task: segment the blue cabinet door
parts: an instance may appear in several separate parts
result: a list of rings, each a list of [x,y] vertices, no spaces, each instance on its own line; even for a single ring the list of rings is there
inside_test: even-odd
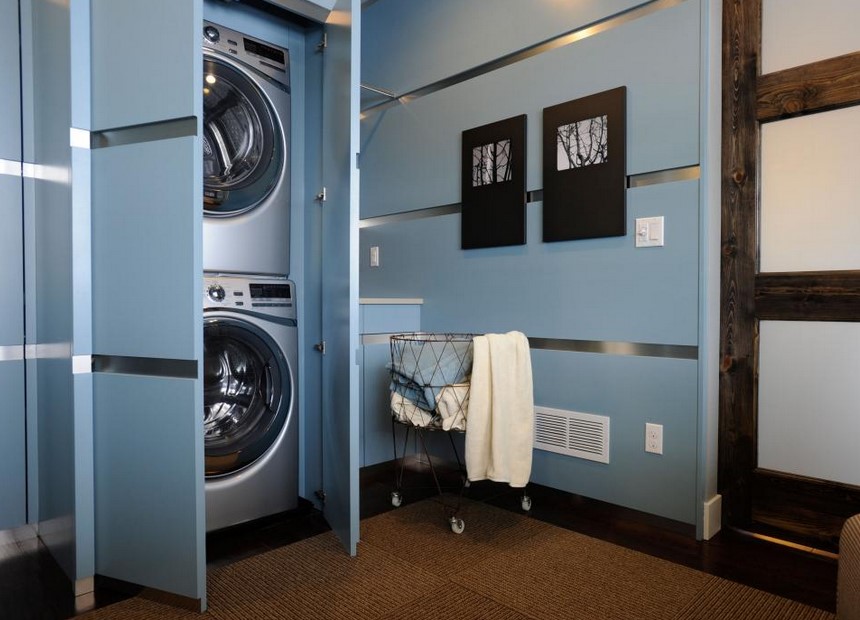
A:
[[[17,0],[0,0],[0,82],[3,86],[0,90],[0,289],[3,293],[0,297],[0,393],[3,397],[0,407],[0,518],[0,530],[21,526],[26,522],[25,425],[23,355],[23,318],[24,314],[23,291],[23,253],[21,155],[20,73],[19,56],[19,24]]]
[[[95,573],[186,597],[205,608],[205,500],[204,489],[201,367],[202,351],[202,156],[199,137],[202,108],[202,0],[150,0],[143,2],[92,0],[72,6],[90,13],[71,43],[87,60],[73,63],[73,88],[88,90],[92,97],[73,97],[75,215],[88,212],[89,227],[75,221],[75,257],[90,255],[91,272],[75,271],[75,360],[78,371],[87,372],[76,362],[91,360],[91,400],[76,397],[76,418],[85,418],[89,406],[93,424],[95,499]],[[89,313],[90,339],[78,318]]]
[[[323,335],[326,346],[322,370],[323,487],[326,494],[324,513],[331,527],[351,554],[355,555],[359,531],[358,492],[359,446],[358,287],[358,181],[357,156],[359,145],[359,100],[360,2],[356,0],[338,0],[326,28],[328,45],[323,57],[323,183],[326,187],[327,201],[322,207]]]

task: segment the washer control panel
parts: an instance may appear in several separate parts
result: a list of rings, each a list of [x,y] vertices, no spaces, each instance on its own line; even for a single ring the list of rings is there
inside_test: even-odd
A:
[[[203,48],[216,50],[227,56],[233,57],[261,72],[284,86],[289,90],[290,84],[289,53],[287,49],[253,38],[215,23],[204,21],[203,32]]]
[[[231,276],[213,276],[204,276],[203,300],[205,309],[232,308],[295,318],[295,284],[290,280],[273,278],[269,279],[253,279]]]

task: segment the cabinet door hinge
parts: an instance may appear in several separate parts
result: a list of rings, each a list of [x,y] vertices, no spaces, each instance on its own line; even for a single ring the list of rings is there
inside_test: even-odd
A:
[[[318,192],[315,198],[318,202],[322,203],[326,202],[327,198],[327,190],[325,186],[322,188],[320,192]]]
[[[326,351],[326,343],[324,340],[314,345],[314,349],[321,353],[323,355],[325,355]]]
[[[317,46],[317,50],[321,52],[325,50],[327,47],[327,32],[324,32],[321,39],[318,43]]]

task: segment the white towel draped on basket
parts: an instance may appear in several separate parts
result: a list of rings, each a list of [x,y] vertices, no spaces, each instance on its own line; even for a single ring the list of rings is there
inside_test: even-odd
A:
[[[467,415],[468,425],[465,440],[465,459],[469,481],[488,479],[499,482],[507,482],[513,487],[524,487],[529,481],[532,461],[534,418],[533,387],[529,347],[527,337],[518,331],[505,334],[489,334],[473,338],[473,362],[469,403]]]

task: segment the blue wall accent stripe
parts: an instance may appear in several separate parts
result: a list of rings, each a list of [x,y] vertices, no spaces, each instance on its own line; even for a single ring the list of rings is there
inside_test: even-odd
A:
[[[363,108],[362,113],[377,112],[425,96],[537,55],[563,47],[664,9],[670,8],[681,4],[687,0],[651,0],[651,1],[619,13],[596,21],[571,31],[532,45],[425,86],[415,89],[391,99]]]

